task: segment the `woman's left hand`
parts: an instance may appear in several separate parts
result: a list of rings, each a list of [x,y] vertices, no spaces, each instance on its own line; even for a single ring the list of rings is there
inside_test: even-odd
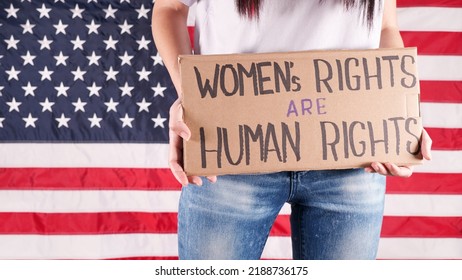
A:
[[[388,176],[409,177],[413,174],[413,166],[398,166],[392,163],[385,163],[373,162],[370,167],[366,167],[364,171],[371,173],[378,173],[382,175]],[[424,128],[422,132],[421,143],[421,151],[423,158],[427,160],[431,160],[431,150],[432,140]]]

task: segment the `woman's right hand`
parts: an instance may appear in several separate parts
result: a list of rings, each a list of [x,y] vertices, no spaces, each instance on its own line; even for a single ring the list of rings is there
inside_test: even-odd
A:
[[[177,99],[173,104],[170,109],[169,132],[169,166],[173,174],[179,183],[184,186],[190,183],[200,186],[202,185],[202,179],[198,176],[187,176],[183,168],[183,143],[182,139],[188,141],[191,136],[190,130],[184,122],[183,117],[183,109],[181,99]],[[217,178],[216,176],[208,176],[207,179],[212,183],[216,182]]]

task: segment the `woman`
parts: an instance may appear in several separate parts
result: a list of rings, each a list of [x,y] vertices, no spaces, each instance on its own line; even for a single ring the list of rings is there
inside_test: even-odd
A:
[[[258,259],[261,255],[273,222],[285,202],[292,204],[291,222],[293,259],[375,259],[380,233],[385,193],[385,175],[407,177],[412,174],[412,167],[376,162],[364,169],[288,172],[254,175],[241,175],[209,177],[204,181],[198,176],[187,177],[182,168],[182,139],[189,140],[190,131],[183,121],[181,104],[182,96],[177,58],[179,54],[192,54],[186,23],[189,5],[197,2],[196,17],[195,54],[248,53],[309,50],[318,49],[357,49],[403,47],[403,43],[397,28],[395,0],[333,0],[317,1],[295,0],[157,0],[153,11],[153,33],[156,44],[178,92],[178,99],[172,106],[170,112],[170,167],[177,180],[183,185],[179,211],[179,255],[181,259]],[[424,130],[422,137],[422,154],[425,159],[430,159],[431,140]]]

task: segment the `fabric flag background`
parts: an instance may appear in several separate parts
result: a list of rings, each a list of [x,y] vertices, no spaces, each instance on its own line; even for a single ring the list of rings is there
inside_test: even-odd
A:
[[[56,0],[1,0],[0,5],[0,259],[177,259],[177,203],[181,188],[169,172],[167,163],[168,109],[175,98],[174,89],[152,39],[150,25],[153,0],[90,0],[86,1]],[[432,161],[416,169],[415,175],[408,179],[388,178],[385,214],[378,257],[382,259],[462,259],[462,0],[400,0],[398,4],[399,23],[406,46],[418,46],[421,83],[421,106],[424,124],[434,141]],[[291,259],[288,207],[284,207],[271,232],[262,258]],[[192,8],[189,21],[192,33],[194,12]]]

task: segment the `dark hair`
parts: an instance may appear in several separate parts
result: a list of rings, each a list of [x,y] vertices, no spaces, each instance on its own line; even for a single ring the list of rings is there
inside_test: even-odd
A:
[[[376,4],[376,0],[342,0],[344,5],[347,10],[357,5],[359,5],[362,10],[368,25],[371,26],[373,21],[375,6]],[[236,0],[236,6],[238,10],[241,15],[246,16],[250,18],[259,18],[259,12],[263,2],[263,0]],[[319,0],[320,4],[321,3],[327,0]],[[381,0],[377,1],[377,2],[381,3]]]

